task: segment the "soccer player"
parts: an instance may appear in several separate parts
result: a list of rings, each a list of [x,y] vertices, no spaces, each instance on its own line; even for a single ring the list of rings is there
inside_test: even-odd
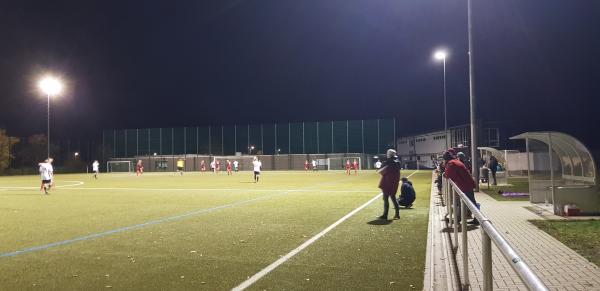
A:
[[[349,175],[350,175],[351,164],[350,163],[349,158],[348,160],[347,158],[345,167],[346,171],[346,174]]]
[[[305,160],[304,167],[305,171],[308,171],[309,169],[309,161],[307,160]]]
[[[185,163],[183,159],[178,159],[177,164],[176,162],[177,168],[177,173],[179,173],[182,177],[184,169],[184,165]]]
[[[217,160],[213,160],[210,164],[211,171],[215,172],[216,168],[216,166],[215,161]]]
[[[200,169],[202,173],[205,172],[206,168],[205,161],[203,160],[201,160],[200,167]]]
[[[39,171],[41,176],[41,186],[40,190],[44,190],[44,194],[48,195],[52,184],[53,175],[52,170],[52,166],[50,163],[50,159],[46,159],[44,162],[38,163],[39,167]]]
[[[236,160],[233,161],[234,171],[237,172],[239,171],[239,167],[237,166],[239,166],[239,162]]]
[[[358,163],[356,159],[354,159],[352,164],[354,171],[355,175],[357,175],[358,167]]]
[[[262,164],[258,159],[256,156],[254,156],[253,161],[254,178],[254,182],[257,183],[259,180]]]
[[[221,161],[217,160],[215,162],[215,170],[217,174],[220,170],[220,162]]]
[[[231,175],[232,173],[232,164],[230,160],[227,160],[226,163],[226,167],[227,175]]]
[[[143,170],[144,168],[142,162],[142,160],[138,160],[137,164],[136,165],[136,176],[139,176],[143,174]]]
[[[312,169],[313,171],[317,171],[317,163],[315,159],[313,159],[312,162]]]
[[[99,171],[99,163],[96,159],[92,164],[92,166],[94,174],[94,178],[97,179],[98,179]]]

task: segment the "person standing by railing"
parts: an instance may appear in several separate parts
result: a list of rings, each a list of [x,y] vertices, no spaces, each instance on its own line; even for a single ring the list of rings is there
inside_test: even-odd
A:
[[[453,181],[458,187],[469,199],[472,203],[476,205],[476,202],[474,194],[474,190],[476,186],[475,182],[469,172],[466,166],[451,153],[451,151],[446,151],[443,156],[446,163],[445,170],[445,176]],[[476,218],[468,222],[468,224],[478,225],[479,223]]]
[[[395,197],[399,186],[401,165],[399,160],[396,155],[396,151],[392,149],[387,149],[387,158],[382,168],[378,171],[382,176],[378,187],[382,190],[384,202],[384,210],[383,214],[378,219],[387,220],[389,209],[389,199],[391,199],[395,209],[395,214],[394,219],[399,219],[399,206],[397,201]]]

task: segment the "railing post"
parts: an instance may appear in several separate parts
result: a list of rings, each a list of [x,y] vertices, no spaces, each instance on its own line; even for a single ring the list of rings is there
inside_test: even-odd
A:
[[[481,228],[482,234],[482,258],[483,280],[483,291],[489,291],[493,290],[493,286],[492,263],[492,259],[491,240],[489,236],[485,231],[483,227]],[[485,223],[484,221],[480,223]]]
[[[453,190],[451,187],[449,182],[447,182],[447,191],[448,199],[449,211],[449,215],[450,223],[451,225],[452,221],[454,213],[454,200]]]
[[[462,220],[461,222],[462,244],[462,258],[463,264],[464,284],[464,288],[470,285],[469,279],[469,275],[468,252],[468,242],[467,231],[466,210],[467,206],[465,202],[461,200],[461,216]]]
[[[459,197],[454,188],[453,187],[451,192],[453,197],[453,205],[454,211],[453,209],[454,217],[453,229],[454,233],[454,242],[457,247],[458,247],[458,227],[459,223],[458,218],[457,208],[460,204],[461,199]],[[464,220],[464,217],[461,218]]]

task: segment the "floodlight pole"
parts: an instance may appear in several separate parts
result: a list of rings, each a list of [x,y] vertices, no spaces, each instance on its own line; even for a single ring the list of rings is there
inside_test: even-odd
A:
[[[476,112],[476,100],[474,82],[473,48],[472,41],[472,1],[468,0],[468,47],[469,73],[469,80],[470,102],[470,116],[471,138],[471,155],[472,173],[473,177],[476,182],[475,184],[476,186],[475,191],[479,191],[479,161],[477,153],[477,135]]]
[[[47,157],[45,158],[49,158],[50,156],[50,93],[47,93]]]
[[[445,138],[444,136],[445,142],[445,149],[448,149],[447,129],[447,103],[446,84],[446,57],[444,57],[443,60],[443,87],[444,107],[444,130]]]

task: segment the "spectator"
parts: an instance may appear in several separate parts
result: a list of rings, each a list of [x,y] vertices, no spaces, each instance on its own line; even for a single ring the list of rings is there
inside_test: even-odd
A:
[[[378,218],[380,219],[387,220],[389,209],[389,199],[391,199],[395,209],[395,214],[394,219],[399,219],[399,206],[395,196],[397,192],[399,186],[401,165],[399,160],[396,155],[396,151],[392,149],[388,149],[387,154],[387,158],[382,168],[378,172],[382,176],[378,187],[382,190],[384,202],[384,210],[383,214]]]
[[[474,194],[474,189],[476,185],[466,166],[459,160],[454,158],[451,153],[448,151],[444,153],[443,157],[446,162],[445,172],[445,176],[453,181],[456,185],[469,199],[472,203],[476,205],[476,202]],[[476,218],[467,223],[471,224],[478,225],[479,223]]]
[[[416,193],[412,184],[406,177],[403,177],[402,180],[401,192],[400,196],[398,200],[398,204],[405,207],[406,208],[411,208],[416,198]]]
[[[498,166],[498,162],[494,155],[489,158],[488,167],[490,169],[492,178],[493,178],[493,185],[497,185],[496,176],[496,174]]]

